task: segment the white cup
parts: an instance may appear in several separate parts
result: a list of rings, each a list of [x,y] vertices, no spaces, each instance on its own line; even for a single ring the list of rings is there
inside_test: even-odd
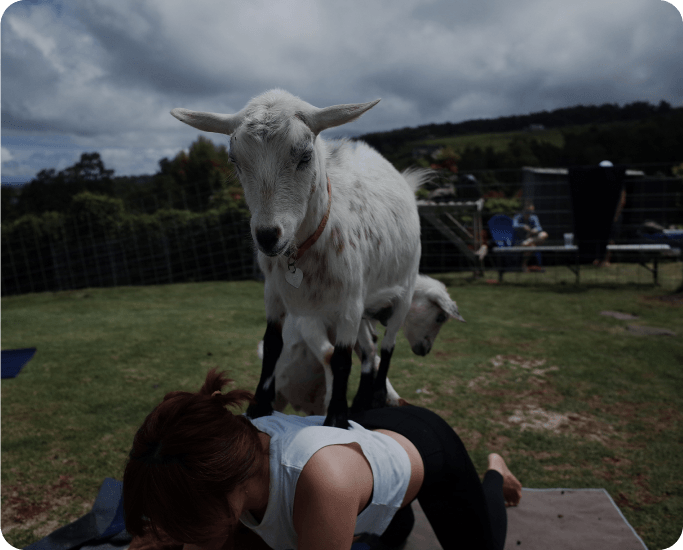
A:
[[[572,246],[573,242],[573,233],[564,233],[564,239],[565,247],[567,247],[568,248]]]

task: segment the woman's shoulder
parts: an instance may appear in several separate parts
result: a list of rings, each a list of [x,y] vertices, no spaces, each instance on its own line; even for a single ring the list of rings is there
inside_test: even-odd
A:
[[[371,467],[357,443],[324,446],[311,456],[301,472],[296,490],[296,497],[300,499],[309,497],[314,493],[320,496],[338,495],[342,492],[359,499],[367,501],[372,493],[373,483],[373,476]]]

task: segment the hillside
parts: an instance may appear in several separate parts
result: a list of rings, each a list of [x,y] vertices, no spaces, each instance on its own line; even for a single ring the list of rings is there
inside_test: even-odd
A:
[[[565,166],[571,164],[590,164],[608,158],[617,163],[673,163],[683,161],[683,108],[673,108],[663,101],[657,106],[639,102],[621,107],[607,104],[599,107],[583,106],[533,113],[528,115],[469,121],[458,123],[433,124],[359,136],[358,139],[365,141],[377,149],[400,169],[415,163],[429,163],[429,154],[439,147],[448,147],[459,156],[458,166],[465,170],[509,168],[524,166]]]

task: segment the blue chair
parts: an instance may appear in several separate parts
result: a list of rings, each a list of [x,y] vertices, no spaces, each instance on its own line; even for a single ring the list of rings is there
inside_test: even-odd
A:
[[[488,220],[488,226],[493,239],[499,247],[513,246],[515,234],[513,226],[513,220],[508,216],[497,214]]]
[[[489,219],[488,225],[492,238],[496,243],[498,247],[505,247],[516,246],[520,244],[521,240],[513,225],[513,221],[509,216],[498,214]],[[541,255],[540,251],[535,253],[539,267],[542,266]],[[509,260],[506,264],[510,265]]]

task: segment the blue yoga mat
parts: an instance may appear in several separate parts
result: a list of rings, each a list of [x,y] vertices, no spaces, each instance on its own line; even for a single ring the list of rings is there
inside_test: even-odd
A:
[[[1,379],[12,378],[16,377],[24,365],[32,358],[36,351],[36,348],[24,348],[26,349],[4,350],[1,351]]]
[[[40,540],[26,547],[25,550],[119,550],[128,546],[133,538],[125,529],[123,512],[122,483],[112,478],[105,478],[91,511],[74,522],[59,529]]]

